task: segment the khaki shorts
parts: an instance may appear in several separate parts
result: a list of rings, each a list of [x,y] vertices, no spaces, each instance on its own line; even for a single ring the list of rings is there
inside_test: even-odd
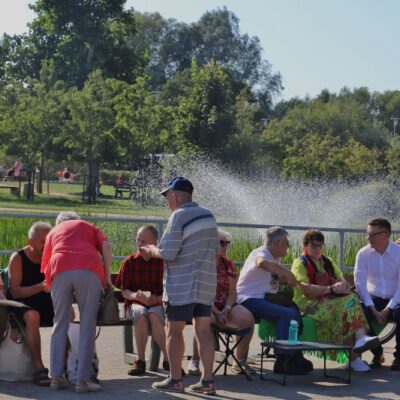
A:
[[[163,308],[161,305],[148,307],[138,304],[134,303],[130,305],[130,306],[126,311],[126,317],[132,320],[134,326],[141,315],[146,315],[150,313],[153,313],[157,315],[163,325],[165,322],[165,316]]]

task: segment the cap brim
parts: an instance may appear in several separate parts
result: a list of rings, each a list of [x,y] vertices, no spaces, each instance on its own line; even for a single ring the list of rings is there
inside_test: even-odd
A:
[[[160,195],[165,196],[166,196],[167,192],[171,189],[165,189],[160,192],[159,193]]]

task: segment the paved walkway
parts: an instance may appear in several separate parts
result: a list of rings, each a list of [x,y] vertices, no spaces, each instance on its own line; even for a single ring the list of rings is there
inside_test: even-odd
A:
[[[329,378],[323,378],[323,364],[321,360],[314,357],[309,357],[314,363],[315,371],[305,376],[289,376],[286,387],[271,381],[261,381],[258,375],[253,377],[253,381],[249,382],[243,377],[229,373],[226,377],[218,375],[215,380],[218,393],[216,398],[233,400],[246,399],[298,399],[302,400],[311,399],[335,399],[339,397],[343,399],[400,399],[400,372],[390,371],[394,341],[385,345],[385,351],[387,360],[386,366],[379,370],[373,370],[367,373],[353,373],[351,385]],[[102,400],[114,398],[119,400],[130,399],[168,399],[175,398],[196,399],[207,396],[184,394],[166,394],[151,389],[151,384],[165,377],[163,373],[149,373],[143,377],[131,377],[126,374],[128,367],[123,361],[122,348],[122,327],[110,327],[102,329],[96,344],[100,362],[100,371],[99,376],[103,389],[100,393],[76,394],[73,390],[73,386],[64,390],[55,392],[47,388],[38,387],[29,382],[8,383],[0,382],[0,400],[19,399],[50,399],[66,400],[75,399],[85,396]],[[45,362],[48,366],[49,354],[49,344],[51,328],[42,329],[43,353]],[[191,326],[185,328],[186,354],[190,354],[192,335]],[[345,374],[344,367],[330,361],[328,367],[331,373]],[[254,337],[251,344],[250,355],[257,355],[260,351],[259,339]],[[268,359],[266,366],[271,377],[282,377],[271,373],[273,361]],[[184,380],[185,386],[196,382],[196,377],[187,376]],[[366,354],[365,359],[370,360],[372,355]],[[186,368],[187,360],[182,364]]]

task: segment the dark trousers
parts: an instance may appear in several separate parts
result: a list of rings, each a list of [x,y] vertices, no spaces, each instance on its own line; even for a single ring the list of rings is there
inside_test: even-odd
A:
[[[395,358],[400,357],[400,305],[397,305],[392,311],[392,315],[389,317],[390,321],[394,321],[396,324],[396,331],[395,335],[396,341],[396,345],[394,355]],[[363,309],[370,326],[370,330],[369,334],[376,336],[376,334],[370,322],[375,320],[375,319],[369,307],[366,307],[364,303],[360,303]],[[371,296],[372,299],[375,306],[376,310],[380,311],[384,309],[387,305],[391,299],[385,299]],[[372,350],[371,350],[374,355],[381,354],[383,353],[383,348],[380,344],[379,346]]]

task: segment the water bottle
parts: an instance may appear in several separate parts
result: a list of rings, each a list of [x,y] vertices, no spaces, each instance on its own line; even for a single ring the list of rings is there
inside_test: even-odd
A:
[[[295,320],[291,320],[290,323],[289,329],[288,342],[291,343],[297,343],[298,339],[298,322]]]

